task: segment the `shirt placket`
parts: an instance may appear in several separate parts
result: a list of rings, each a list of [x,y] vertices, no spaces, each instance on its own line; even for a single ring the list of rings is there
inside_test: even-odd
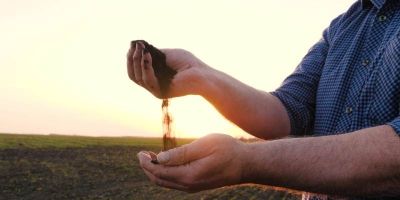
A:
[[[382,10],[383,11],[377,11],[371,18],[371,26],[367,32],[365,41],[363,44],[362,51],[356,59],[354,73],[352,77],[351,83],[342,112],[342,116],[339,121],[336,132],[347,132],[355,130],[362,126],[362,118],[358,115],[362,115],[364,109],[367,106],[360,102],[360,97],[363,93],[367,93],[368,91],[364,89],[371,75],[374,64],[377,58],[376,57],[378,50],[382,43],[384,38],[385,32],[388,26],[389,16],[385,13],[389,13]]]

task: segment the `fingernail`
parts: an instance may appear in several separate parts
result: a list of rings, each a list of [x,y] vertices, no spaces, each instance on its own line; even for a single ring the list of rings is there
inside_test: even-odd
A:
[[[168,162],[170,158],[169,154],[165,152],[162,152],[157,155],[157,159],[159,163],[164,163]]]
[[[148,155],[145,153],[147,152],[141,151],[138,153],[137,152],[137,157],[144,156]]]

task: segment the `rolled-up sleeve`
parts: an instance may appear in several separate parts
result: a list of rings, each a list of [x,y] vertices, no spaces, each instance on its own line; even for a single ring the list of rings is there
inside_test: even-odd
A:
[[[313,126],[315,111],[315,103],[318,86],[319,81],[329,48],[328,37],[328,30],[325,30],[322,39],[315,44],[309,51],[295,70],[289,77],[287,77],[279,88],[271,94],[279,98],[285,107],[289,116],[291,125],[291,135],[299,135],[312,134],[309,133]]]
[[[400,116],[396,118],[395,119],[388,123],[386,124],[392,127],[393,129],[397,134],[398,135],[400,136]]]

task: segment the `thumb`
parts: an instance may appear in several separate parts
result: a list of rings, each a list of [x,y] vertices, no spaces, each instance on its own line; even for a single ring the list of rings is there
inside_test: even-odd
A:
[[[190,143],[192,144],[189,144],[162,152],[157,155],[157,159],[160,164],[173,166],[185,164],[198,159],[207,155],[203,155],[202,151],[203,151],[201,147],[195,143]]]

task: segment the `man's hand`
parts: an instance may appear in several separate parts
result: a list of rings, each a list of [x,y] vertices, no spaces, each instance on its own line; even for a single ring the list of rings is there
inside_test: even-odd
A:
[[[244,168],[246,167],[245,144],[229,136],[220,134],[213,134],[197,140],[189,144],[158,154],[157,157],[159,164],[152,164],[150,155],[145,152],[140,152],[138,156],[141,166],[146,174],[152,182],[160,186],[186,191],[190,192],[194,192],[202,190],[215,188],[228,185],[238,184],[242,182]]]
[[[257,137],[267,139],[284,137],[288,135],[290,131],[290,127],[289,118],[285,108],[278,98],[268,93],[260,91],[248,86],[224,73],[210,67],[188,51],[180,49],[160,49],[166,55],[166,64],[177,72],[172,81],[169,87],[167,98],[189,95],[200,95],[216,107],[221,114],[247,132]],[[143,52],[144,44],[137,42],[135,47],[131,47],[128,52],[127,57],[127,66],[129,78],[137,84],[145,88],[155,96],[161,98],[160,88],[152,67],[152,59],[150,53]]]
[[[161,186],[187,191],[196,191],[247,182],[276,186],[311,192],[342,196],[378,197],[383,196],[400,196],[400,139],[391,127],[387,125],[382,125],[345,134],[319,137],[299,138],[290,138],[256,143],[244,144],[226,135],[213,135],[207,136],[187,145],[161,153],[157,156],[160,164],[152,164],[150,156],[143,152],[138,154],[140,164],[151,181]]]
[[[166,61],[168,66],[177,71],[177,73],[171,83],[167,97],[173,97],[182,96],[190,94],[197,94],[199,89],[199,81],[203,73],[203,70],[207,68],[207,65],[186,50],[178,49],[164,49],[160,50],[166,55]],[[155,96],[161,98],[160,88],[152,66],[152,58],[150,54],[144,50],[144,44],[137,42],[135,47],[129,49],[127,56],[127,64],[128,74],[131,80],[137,84],[145,88]]]

